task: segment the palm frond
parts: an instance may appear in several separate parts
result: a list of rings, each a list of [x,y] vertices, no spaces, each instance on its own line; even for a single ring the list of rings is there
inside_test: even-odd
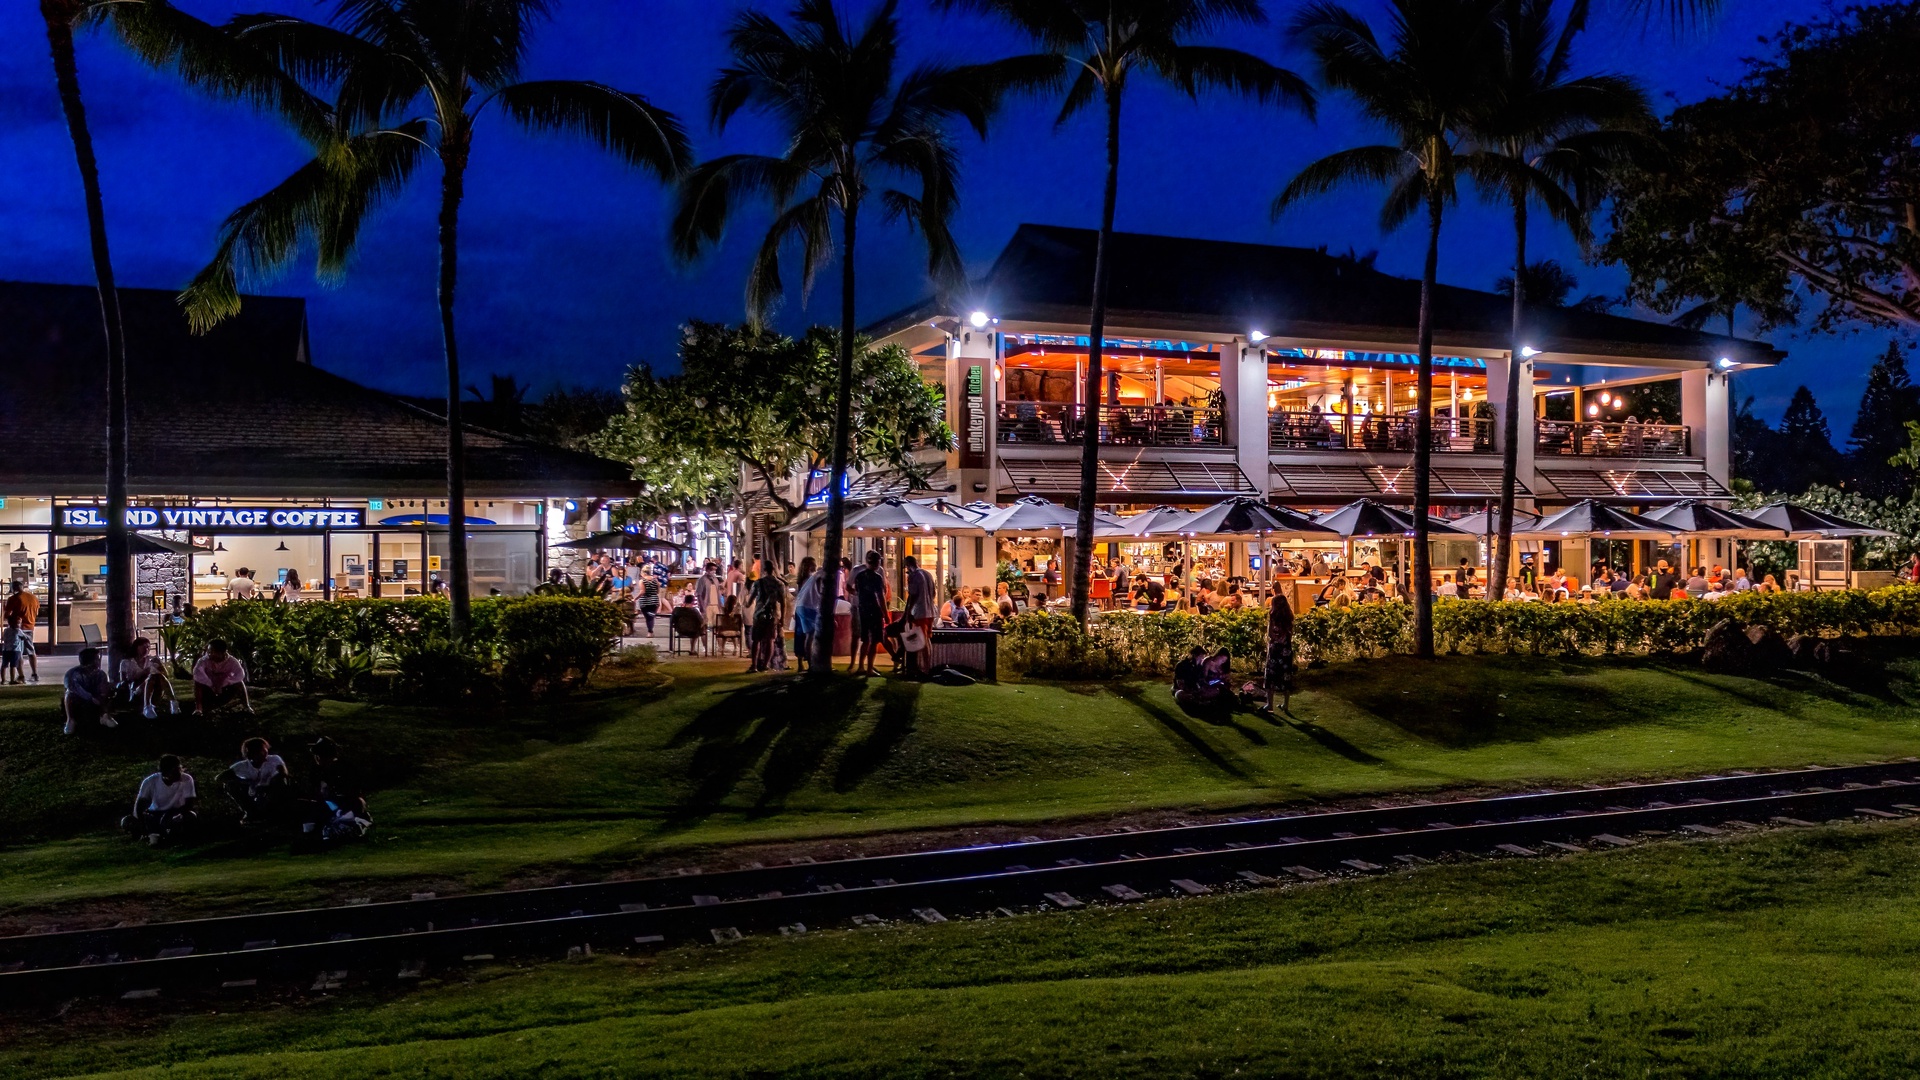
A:
[[[650,171],[665,180],[676,180],[691,167],[692,149],[686,132],[676,116],[649,103],[643,96],[589,81],[544,80],[513,84],[499,89],[497,97],[508,114],[532,131],[564,131],[584,136],[620,157],[627,164]]]
[[[1069,86],[1055,121],[1056,128],[1063,125],[1081,110],[1093,102],[1102,90],[1101,84],[1092,69],[1082,67]]]
[[[730,155],[701,163],[687,172],[677,187],[675,210],[669,230],[674,256],[684,262],[696,260],[706,247],[719,241],[740,195],[763,194],[778,207],[785,207],[809,174],[807,170],[784,159],[759,155]]]
[[[1212,46],[1175,44],[1146,50],[1142,56],[1155,72],[1195,99],[1205,89],[1223,89],[1264,103],[1279,102],[1297,108],[1310,117],[1315,113],[1316,97],[1311,85],[1298,75],[1241,50]]]
[[[95,4],[94,10],[101,11],[120,41],[142,60],[154,67],[169,70],[191,87],[224,99],[240,100],[284,117],[307,141],[318,144],[333,130],[332,111],[324,101],[308,92],[271,54],[238,40],[234,35],[185,13],[164,0],[146,0],[140,3]]]
[[[316,246],[318,275],[324,280],[336,278],[349,263],[366,216],[399,191],[425,152],[426,124],[418,123],[337,141],[326,155],[308,162],[270,191],[238,208],[223,222],[212,261],[198,273],[179,297],[195,333],[202,333],[239,310],[241,280],[268,277],[281,271],[308,241]]]
[[[1326,156],[1302,168],[1274,199],[1270,209],[1270,217],[1276,221],[1292,206],[1307,198],[1324,194],[1347,183],[1396,183],[1416,167],[1413,158],[1399,146],[1371,145],[1342,150]]]
[[[763,322],[784,291],[779,262],[782,248],[791,240],[798,240],[801,246],[803,298],[809,294],[817,274],[832,258],[831,200],[823,193],[794,204],[778,215],[761,244],[750,270],[746,293],[746,308],[751,320],[757,325]]]

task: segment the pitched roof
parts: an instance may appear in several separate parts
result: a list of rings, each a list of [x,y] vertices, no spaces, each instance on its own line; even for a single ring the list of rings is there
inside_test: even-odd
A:
[[[267,496],[429,496],[445,492],[446,425],[442,419],[310,364],[303,299],[247,296],[240,314],[204,336],[193,336],[172,294],[161,290],[121,289],[120,293],[128,344],[131,482],[135,495]],[[106,408],[104,387],[105,345],[97,294],[92,287],[0,281],[0,377],[10,391],[0,395],[0,431],[7,432],[5,495],[98,495],[104,483]],[[624,465],[469,427],[467,431],[468,485],[473,498],[622,494],[635,486]]]
[[[1419,281],[1385,274],[1358,260],[1313,249],[1116,232],[1111,253],[1108,325],[1176,333],[1245,334],[1254,328],[1275,336],[1378,342],[1411,342],[1417,331]],[[1085,324],[1090,303],[1096,231],[1023,223],[976,288],[977,304],[1005,322]],[[1749,363],[1776,364],[1785,354],[1765,343],[1696,332],[1660,323],[1567,308],[1532,307],[1530,317],[1537,330],[1535,347],[1550,353],[1710,362],[1724,355]],[[1510,346],[1511,300],[1498,294],[1441,284],[1435,295],[1435,339],[1439,347],[1505,350]],[[930,318],[960,314],[932,298],[880,322],[869,332],[881,337]]]

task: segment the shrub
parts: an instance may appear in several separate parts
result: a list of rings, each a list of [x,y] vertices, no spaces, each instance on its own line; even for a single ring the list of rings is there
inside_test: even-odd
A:
[[[504,675],[510,683],[531,690],[557,690],[569,684],[569,677],[577,673],[578,684],[584,685],[607,653],[618,641],[625,622],[616,608],[604,600],[573,596],[536,595],[502,608],[498,620],[498,639],[504,662]]]
[[[330,690],[352,693],[376,684],[382,668],[397,677],[401,691],[439,702],[504,683],[522,689],[557,689],[584,682],[616,640],[621,624],[617,610],[604,600],[580,597],[530,596],[475,600],[467,639],[456,648],[449,637],[449,602],[441,598],[359,599],[282,604],[267,600],[236,601],[193,612],[183,624],[162,631],[179,673],[214,638],[224,638],[248,668],[252,683],[311,692]]]
[[[1819,636],[1920,635],[1920,586],[1895,586],[1873,592],[1745,593],[1715,601],[1604,601],[1594,604],[1436,600],[1434,615],[1436,647],[1441,652],[1529,654],[1659,654],[1698,649],[1710,627],[1722,619],[1770,626],[1783,635],[1804,634]],[[1240,671],[1258,668],[1265,647],[1265,611],[1249,609],[1209,615],[1106,613],[1084,630],[1067,615],[1031,611],[1011,619],[1000,647],[1002,664],[1013,674],[1085,679],[1165,674],[1196,645],[1210,652],[1225,647]],[[1315,608],[1299,613],[1295,625],[1296,655],[1304,662],[1360,659],[1412,651],[1412,610],[1408,604],[1361,604],[1341,610]]]

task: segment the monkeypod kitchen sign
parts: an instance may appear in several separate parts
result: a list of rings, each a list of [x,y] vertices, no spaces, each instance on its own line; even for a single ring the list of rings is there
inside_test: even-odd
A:
[[[293,534],[362,529],[366,527],[366,510],[360,507],[270,506],[132,506],[126,510],[126,526],[136,531],[178,531],[208,534]],[[108,521],[106,508],[94,505],[57,507],[55,519],[57,531],[68,533],[103,533]]]

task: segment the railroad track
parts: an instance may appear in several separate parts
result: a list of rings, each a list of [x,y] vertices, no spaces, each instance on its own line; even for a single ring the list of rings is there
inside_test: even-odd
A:
[[[732,940],[751,933],[804,933],[807,929],[1079,906],[1369,873],[1457,854],[1522,857],[1633,845],[1652,834],[1711,835],[1731,830],[1920,814],[1920,759],[1853,767],[1729,774],[1688,780],[1269,817],[823,862],[808,862],[612,882],[408,900],[0,938],[0,1004],[43,1004],[92,994],[155,999],[170,990],[242,989],[294,979],[323,991],[353,981],[418,978],[427,971],[515,956],[550,956]]]

